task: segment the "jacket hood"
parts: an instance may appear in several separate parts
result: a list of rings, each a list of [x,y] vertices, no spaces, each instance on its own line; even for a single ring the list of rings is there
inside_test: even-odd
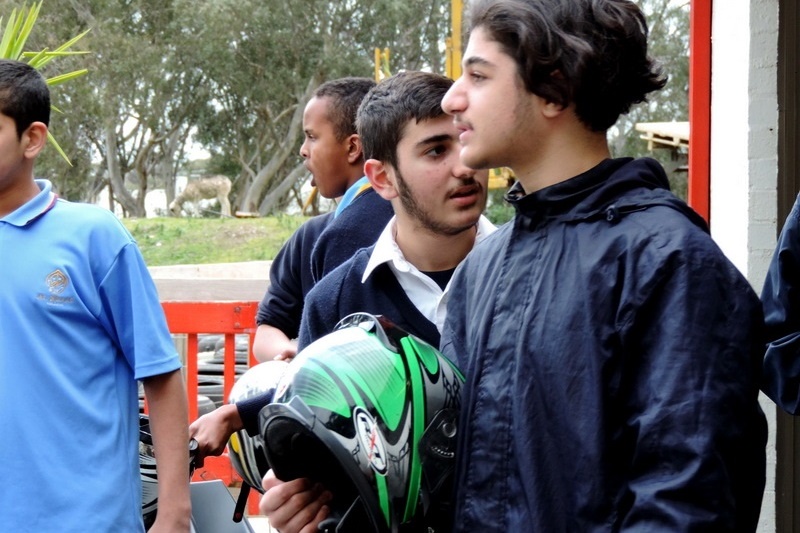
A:
[[[650,158],[621,158],[605,160],[585,173],[527,195],[518,181],[506,194],[506,200],[514,206],[519,216],[525,217],[532,228],[548,219],[558,218],[566,222],[579,222],[604,218],[610,223],[615,223],[627,214],[656,206],[668,207],[682,213],[696,226],[708,233],[708,227],[704,219],[685,203],[670,192],[668,179],[661,164]]]

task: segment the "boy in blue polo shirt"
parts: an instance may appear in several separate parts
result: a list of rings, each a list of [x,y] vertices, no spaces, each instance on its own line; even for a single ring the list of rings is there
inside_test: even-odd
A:
[[[0,450],[6,482],[0,485],[0,531],[143,531],[138,445],[138,403],[137,380],[142,380],[150,411],[151,432],[158,452],[159,512],[151,532],[190,531],[189,468],[186,396],[177,356],[153,284],[134,240],[112,213],[95,206],[71,203],[57,198],[49,181],[33,179],[34,162],[47,140],[50,105],[47,83],[33,67],[18,61],[0,60],[0,288],[0,436]]]

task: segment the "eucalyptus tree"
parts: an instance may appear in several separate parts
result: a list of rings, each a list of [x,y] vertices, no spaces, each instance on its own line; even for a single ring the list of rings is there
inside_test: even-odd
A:
[[[646,15],[650,32],[649,53],[660,62],[669,79],[665,88],[649,96],[649,101],[634,107],[629,114],[620,117],[609,140],[614,154],[640,156],[646,155],[663,159],[665,154],[648,152],[646,143],[642,141],[635,129],[636,124],[642,122],[655,122],[688,121],[689,59],[689,0],[641,0],[639,3]]]
[[[176,30],[173,1],[112,2],[105,0],[49,0],[42,9],[40,23],[48,28],[48,34],[55,37],[91,29],[84,41],[92,53],[82,61],[92,74],[64,91],[67,109],[64,116],[54,116],[55,126],[69,133],[69,140],[64,142],[76,159],[74,168],[63,170],[46,153],[42,163],[43,171],[61,175],[56,181],[62,194],[80,200],[90,200],[102,186],[109,186],[113,198],[127,215],[144,216],[144,197],[148,190],[156,186],[166,187],[169,200],[174,194],[174,180],[178,169],[185,161],[185,152],[195,117],[201,113],[209,100],[203,68],[194,61],[193,48],[183,41],[184,34]]]
[[[148,190],[158,185],[166,187],[168,200],[174,196],[174,182],[178,167],[183,161],[193,121],[208,99],[203,70],[194,60],[191,47],[183,44],[181,32],[175,29],[174,3],[167,0],[156,2],[84,2],[74,12],[93,27],[98,50],[94,58],[94,72],[93,95],[100,107],[101,123],[94,133],[93,141],[104,167],[114,196],[126,212],[138,216],[144,216],[144,199]]]
[[[237,208],[264,214],[283,204],[289,190],[306,177],[297,152],[302,139],[302,111],[314,89],[323,81],[347,75],[373,77],[374,48],[390,48],[394,68],[427,68],[441,71],[443,62],[442,46],[448,26],[449,0],[420,1],[364,0],[355,1],[309,0],[301,3],[287,0],[216,0],[199,4],[184,0],[191,8],[181,26],[194,35],[202,35],[207,56],[207,70],[214,94],[212,109],[199,126],[198,136],[217,160],[226,160],[228,167],[239,168],[234,184]],[[204,29],[211,25],[218,30],[212,34]]]
[[[144,215],[144,193],[155,187],[164,187],[170,200],[174,195],[174,177],[188,161],[187,147],[192,137],[212,154],[211,169],[233,178],[232,202],[236,209],[265,214],[286,204],[307,176],[297,152],[302,141],[302,109],[318,83],[345,75],[374,76],[374,48],[390,49],[390,71],[410,68],[444,72],[444,39],[450,32],[450,0],[192,0],[47,0],[40,16],[48,31],[42,39],[63,40],[91,28],[82,45],[93,53],[80,61],[92,74],[58,90],[63,114],[54,114],[54,128],[62,133],[59,140],[74,162],[73,168],[58,163],[54,150],[41,159],[43,172],[52,173],[63,194],[75,199],[89,199],[102,185],[110,185],[115,199],[129,214]],[[632,128],[639,121],[686,120],[688,76],[688,6],[672,0],[641,0],[651,26],[651,52],[664,63],[670,78],[667,88],[617,122],[617,134],[610,139],[616,153],[641,154],[646,147]],[[0,0],[0,13],[18,3]]]

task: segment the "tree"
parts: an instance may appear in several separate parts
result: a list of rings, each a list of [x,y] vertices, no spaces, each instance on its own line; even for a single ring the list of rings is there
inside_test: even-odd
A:
[[[289,190],[306,177],[297,154],[301,140],[302,111],[312,92],[322,81],[346,75],[373,76],[373,48],[391,47],[395,64],[407,68],[441,68],[443,60],[440,48],[447,26],[441,22],[450,2],[403,2],[382,0],[334,2],[315,0],[299,3],[286,0],[245,1],[219,1],[194,7],[192,19],[184,21],[196,35],[210,18],[225,20],[219,27],[229,29],[209,37],[215,43],[210,47],[216,55],[227,53],[228,61],[209,61],[207,71],[217,96],[212,111],[199,126],[199,138],[205,142],[216,158],[225,158],[241,170],[234,183],[238,209],[265,214],[280,205]]]
[[[31,45],[51,47],[91,28],[84,46],[94,52],[86,58],[60,57],[64,68],[88,67],[93,74],[58,88],[58,104],[65,113],[53,115],[53,127],[73,161],[73,168],[58,162],[56,152],[46,150],[36,169],[52,179],[63,196],[75,200],[93,200],[98,190],[107,185],[113,190],[112,204],[119,204],[125,213],[142,217],[146,192],[162,186],[172,200],[176,175],[187,171],[189,142],[197,142],[212,154],[208,171],[225,174],[233,180],[233,209],[266,213],[282,208],[295,197],[307,176],[300,157],[302,111],[315,86],[326,80],[348,75],[373,77],[374,48],[390,48],[392,72],[405,68],[444,72],[444,40],[450,30],[450,2],[446,0],[226,0],[146,0],[111,2],[104,0],[50,0],[42,8],[39,23],[49,31],[31,36]],[[688,2],[677,5],[674,0],[642,0],[651,28],[651,52],[664,63],[671,80],[667,88],[620,120],[610,140],[615,153],[642,154],[647,148],[632,128],[637,121],[686,120],[688,73]],[[0,0],[0,12],[10,11],[11,1]]]
[[[613,153],[638,157],[643,156],[654,157],[669,165],[669,154],[662,150],[655,153],[648,152],[647,146],[635,130],[635,124],[643,122],[655,122],[688,121],[689,59],[689,9],[690,5],[688,0],[643,0],[640,4],[647,18],[650,31],[649,53],[660,62],[669,79],[665,88],[651,95],[649,101],[634,107],[631,112],[621,117],[612,130],[609,141]],[[686,186],[685,181],[671,175],[672,186],[676,193],[685,197]]]
[[[70,147],[80,151],[78,169],[65,173],[60,180],[73,199],[89,199],[104,183],[112,187],[114,199],[130,214],[143,215],[144,193],[155,186],[165,186],[168,198],[173,198],[175,176],[185,162],[186,148],[192,134],[214,155],[213,164],[234,178],[234,203],[241,209],[265,212],[285,204],[286,198],[306,176],[297,153],[301,139],[301,112],[314,87],[326,79],[347,75],[372,76],[373,47],[391,47],[394,66],[441,70],[440,50],[447,24],[441,23],[449,7],[446,0],[404,2],[392,0],[330,2],[319,0],[300,3],[283,0],[241,0],[108,2],[101,0],[50,0],[50,17],[58,20],[56,35],[92,27],[90,46],[97,51],[91,58],[92,79],[70,92],[70,104],[81,111],[80,118],[67,114],[62,125],[71,135]]]

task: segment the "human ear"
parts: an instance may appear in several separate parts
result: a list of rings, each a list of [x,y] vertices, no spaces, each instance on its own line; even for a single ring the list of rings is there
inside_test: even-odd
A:
[[[30,159],[36,158],[43,148],[47,140],[48,128],[43,122],[34,122],[23,132],[21,140],[24,146],[24,156]]]
[[[542,108],[542,114],[547,118],[555,118],[561,114],[566,108],[563,104],[555,103],[557,102],[546,101]]]
[[[363,155],[363,151],[362,146],[359,135],[355,134],[351,134],[346,140],[347,144],[348,156],[348,162],[351,164],[356,164],[362,159]]]
[[[555,118],[563,112],[568,106],[567,104],[559,103],[544,99],[542,107],[542,114],[547,118]],[[563,80],[563,75],[560,70],[556,69],[550,75],[550,76],[559,80]]]
[[[364,165],[364,172],[372,187],[383,199],[390,200],[397,197],[397,192],[393,182],[389,176],[389,170],[383,162],[375,159],[368,159]]]

